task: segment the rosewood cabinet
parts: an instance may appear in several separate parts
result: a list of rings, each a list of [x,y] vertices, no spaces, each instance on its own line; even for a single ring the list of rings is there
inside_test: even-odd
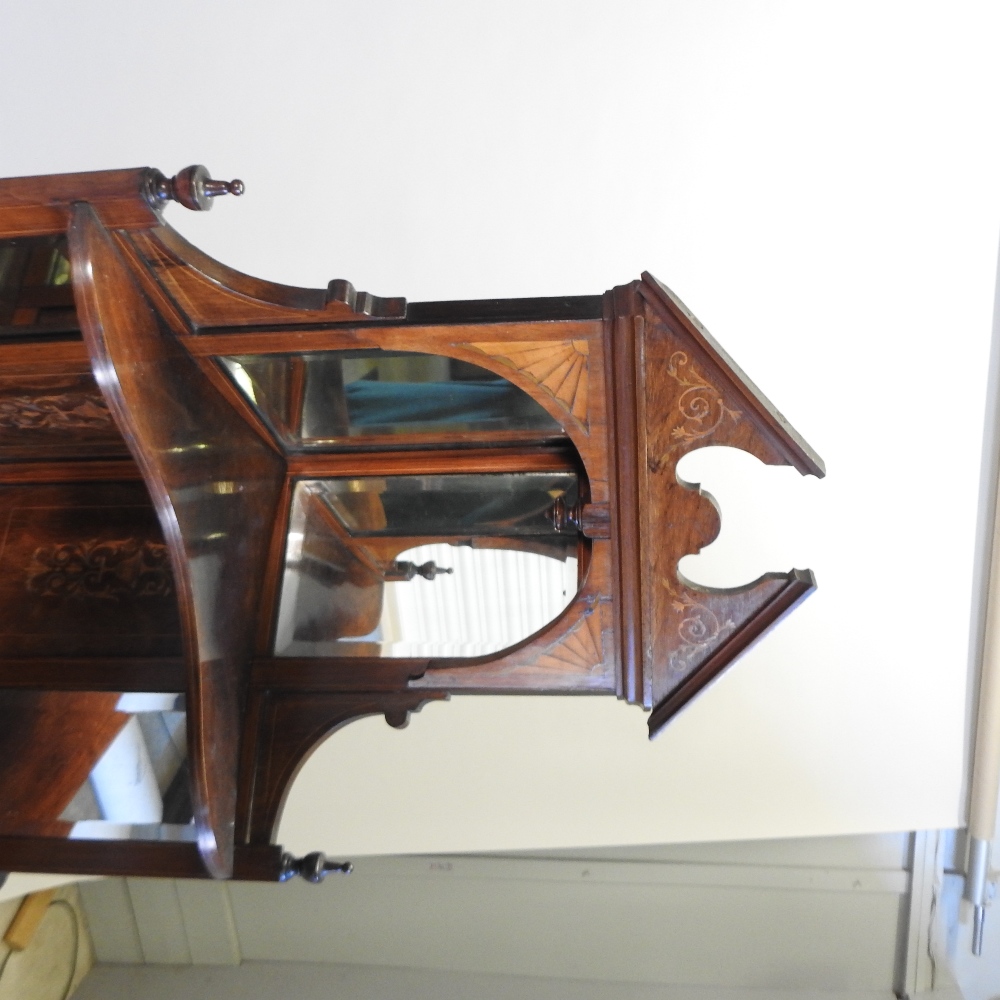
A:
[[[144,169],[0,181],[0,860],[0,869],[251,878],[322,877],[323,857],[294,862],[272,842],[287,789],[311,749],[341,726],[371,713],[398,727],[425,702],[467,693],[605,693],[646,709],[652,735],[815,585],[810,571],[768,574],[745,588],[711,591],[680,576],[677,561],[713,540],[720,524],[711,499],[676,477],[676,464],[690,449],[723,443],[819,477],[823,464],[668,289],[650,275],[595,296],[417,303],[360,292],[341,279],[322,289],[291,288],[244,276],[206,257],[163,222],[170,200],[204,211],[218,194],[242,192],[191,167],[174,178]],[[117,788],[114,761],[122,754],[149,773],[143,787]]]

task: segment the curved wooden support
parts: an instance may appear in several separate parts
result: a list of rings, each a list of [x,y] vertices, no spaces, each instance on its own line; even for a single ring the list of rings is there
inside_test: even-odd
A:
[[[255,324],[283,324],[400,319],[406,316],[406,300],[402,298],[384,298],[355,290],[350,281],[333,280],[326,289],[311,289],[284,285],[245,275],[215,260],[188,242],[169,226],[163,225],[158,228],[134,234],[133,242],[167,292],[182,309],[195,328],[234,327]]]
[[[711,497],[677,479],[676,464],[689,451],[709,445],[729,445],[749,452],[768,464],[790,464],[804,474],[825,475],[822,460],[794,431],[672,293],[646,273],[640,282],[615,289],[611,296],[615,421],[619,436],[618,468],[619,512],[635,511],[635,520],[620,513],[617,519],[623,675],[622,696],[653,709],[649,722],[651,736],[773,624],[816,586],[810,571],[769,574],[746,587],[724,590],[695,587],[679,575],[678,560],[707,546],[718,534],[719,518]]]
[[[411,712],[417,711],[430,701],[448,699],[445,691],[393,692],[310,692],[269,690],[254,696],[248,717],[255,725],[244,753],[245,773],[253,776],[252,786],[242,798],[240,830],[240,843],[269,844],[276,833],[282,810],[294,778],[314,750],[327,738],[352,721],[371,715],[384,715],[387,723],[394,728],[404,728]]]
[[[237,415],[179,343],[147,299],[116,245],[116,237],[104,228],[90,204],[75,204],[68,233],[73,286],[83,331],[96,379],[150,491],[168,545],[179,602],[187,677],[189,750],[199,850],[211,875],[227,878],[232,872],[240,711],[249,672],[251,642],[267,545],[284,474],[284,464]]]

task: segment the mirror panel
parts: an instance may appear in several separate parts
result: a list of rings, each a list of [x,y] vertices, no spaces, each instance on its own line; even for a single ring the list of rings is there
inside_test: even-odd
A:
[[[469,535],[492,536],[548,536],[558,534],[553,525],[552,507],[559,498],[569,507],[578,501],[577,478],[572,473],[552,473],[510,473],[375,477],[303,481],[299,486],[313,492],[353,537]]]
[[[60,821],[73,824],[68,835],[71,839],[104,840],[175,840],[192,841],[196,839],[189,775],[184,697],[173,694],[127,693],[119,696],[115,709],[120,718],[120,728],[60,816]]]
[[[474,439],[485,434],[518,437],[526,435],[561,436],[564,429],[533,398],[509,381],[482,367],[443,356],[410,352],[360,350],[291,354],[228,356],[219,359],[226,372],[287,448],[329,450],[413,435],[429,442],[435,438]]]
[[[469,657],[495,652],[527,638],[561,613],[578,591],[577,533],[557,531],[549,515],[557,498],[575,504],[579,492],[576,477],[565,472],[310,480],[297,482],[293,495],[274,651],[277,656]]]
[[[80,333],[71,286],[65,235],[29,237],[0,241],[0,339],[51,334]]]
[[[414,547],[400,554],[400,561],[416,566],[431,564],[453,570],[428,581],[418,575],[410,581],[387,583],[379,634],[381,655],[392,657],[473,657],[493,653],[514,645],[543,628],[566,608],[578,590],[578,564],[575,548],[562,547],[561,556],[514,549],[494,549],[439,543]]]

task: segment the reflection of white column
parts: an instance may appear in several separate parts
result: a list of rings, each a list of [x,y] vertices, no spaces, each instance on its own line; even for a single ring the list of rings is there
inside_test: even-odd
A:
[[[388,606],[394,610],[393,629],[385,632],[399,637],[383,646],[385,656],[473,656],[498,651],[523,640],[549,623],[561,613],[577,592],[577,558],[569,557],[565,561],[525,551],[436,544],[416,547],[400,554],[397,558],[420,563],[433,559],[439,566],[453,567],[454,574],[439,576],[433,581],[417,580],[386,583],[387,600],[383,607],[383,622],[385,626]]]
[[[297,502],[293,507],[290,526],[287,538],[285,557],[285,564],[279,601],[279,608],[274,651],[276,655],[281,655],[289,650],[294,640],[300,576],[298,567],[302,557],[305,520],[302,504]]]
[[[158,823],[162,821],[163,805],[150,758],[137,721],[133,716],[128,722],[98,762],[91,773],[91,782],[104,819],[116,822],[133,823]]]

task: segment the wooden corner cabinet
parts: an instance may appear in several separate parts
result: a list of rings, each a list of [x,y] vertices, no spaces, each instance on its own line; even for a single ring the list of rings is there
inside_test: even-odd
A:
[[[319,853],[296,861],[272,843],[288,787],[312,749],[345,723],[375,713],[399,728],[423,703],[465,693],[606,694],[645,708],[652,735],[816,585],[809,571],[767,574],[743,589],[714,590],[692,585],[678,571],[678,560],[713,541],[720,522],[711,498],[676,477],[677,462],[693,448],[725,444],[820,477],[824,465],[670,291],[650,275],[594,296],[412,303],[362,292],[340,279],[321,290],[289,287],[241,275],[199,252],[163,221],[171,200],[197,211],[243,189],[194,166],[170,179],[150,168],[0,180],[0,870],[262,879],[319,878],[332,866]]]

